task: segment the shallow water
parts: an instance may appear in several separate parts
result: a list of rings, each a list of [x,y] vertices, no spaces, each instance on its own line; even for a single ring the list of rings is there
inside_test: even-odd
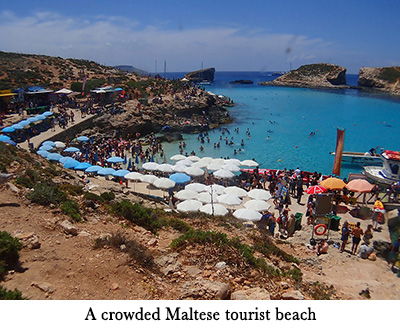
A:
[[[232,98],[237,106],[228,109],[234,119],[233,123],[226,126],[231,133],[221,137],[233,138],[234,146],[227,146],[224,140],[220,141],[221,131],[217,129],[209,132],[210,143],[204,142],[204,151],[199,150],[200,145],[197,134],[184,134],[188,155],[193,150],[198,156],[225,157],[243,159],[254,159],[260,163],[260,168],[294,168],[299,167],[303,170],[320,172],[330,175],[333,164],[333,156],[329,154],[336,149],[336,128],[346,129],[344,151],[367,151],[372,147],[381,147],[385,149],[399,150],[400,103],[398,98],[371,94],[354,90],[326,91],[300,88],[257,86],[258,81],[274,79],[265,73],[245,72],[216,72],[215,83],[206,86],[206,90]],[[179,152],[178,143],[163,144],[168,158]],[[227,82],[237,79],[249,79],[256,82],[252,85],[231,85]],[[350,172],[359,173],[362,169],[358,167],[348,167],[342,166],[341,177],[346,177]],[[221,141],[221,148],[214,150],[213,143]],[[350,76],[349,83],[354,85],[356,80],[355,76]],[[234,149],[244,148],[235,156]],[[246,129],[250,130],[251,138],[247,138]],[[240,143],[243,138],[245,144],[242,148]],[[234,128],[239,128],[239,134],[235,133]],[[316,133],[310,137],[310,132]]]

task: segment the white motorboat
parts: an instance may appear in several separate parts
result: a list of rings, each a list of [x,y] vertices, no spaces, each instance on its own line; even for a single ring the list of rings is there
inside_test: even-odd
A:
[[[353,165],[380,165],[383,163],[382,158],[378,155],[372,155],[368,152],[364,153],[360,152],[350,152],[344,151],[342,154],[342,163],[347,163]],[[331,152],[330,154],[335,155],[335,152]]]
[[[391,185],[392,183],[400,181],[400,152],[396,151],[385,150],[380,156],[383,162],[383,166],[365,166],[363,172],[367,178],[374,182],[387,185]]]

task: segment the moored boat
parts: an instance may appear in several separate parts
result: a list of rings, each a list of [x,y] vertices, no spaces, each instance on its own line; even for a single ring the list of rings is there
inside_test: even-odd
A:
[[[373,155],[368,152],[367,153],[357,152],[352,152],[344,151],[342,154],[342,163],[348,163],[352,165],[380,165],[383,163],[382,158],[378,155]],[[330,154],[335,155],[335,152],[331,152]]]
[[[383,162],[383,166],[365,166],[363,172],[369,180],[380,184],[391,185],[392,183],[400,181],[400,152],[396,151],[385,150],[380,156]]]

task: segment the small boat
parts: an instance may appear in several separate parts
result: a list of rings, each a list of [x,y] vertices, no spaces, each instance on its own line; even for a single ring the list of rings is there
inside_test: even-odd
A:
[[[342,163],[347,163],[353,165],[380,165],[383,163],[382,158],[378,155],[373,155],[368,152],[364,153],[360,152],[350,152],[344,151],[342,154]],[[331,152],[330,154],[335,155],[335,152]]]
[[[385,150],[380,156],[383,162],[383,166],[365,166],[363,172],[369,180],[377,183],[386,185],[390,185],[395,182],[400,182],[400,152],[396,151]]]

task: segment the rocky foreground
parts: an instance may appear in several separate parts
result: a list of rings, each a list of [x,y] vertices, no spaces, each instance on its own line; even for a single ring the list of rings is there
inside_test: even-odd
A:
[[[400,284],[383,259],[373,261],[360,259],[331,247],[327,255],[318,257],[305,246],[311,236],[310,227],[305,226],[289,240],[272,239],[263,228],[248,228],[231,216],[213,217],[201,213],[181,214],[166,211],[169,207],[161,200],[149,200],[135,193],[133,183],[128,187],[122,186],[117,182],[92,178],[90,188],[73,171],[67,170],[36,155],[17,150],[0,142],[0,165],[2,170],[15,174],[12,179],[0,186],[0,225],[3,230],[18,238],[23,245],[18,264],[9,266],[1,281],[0,286],[10,290],[19,289],[24,297],[30,299],[258,299],[289,299],[293,300],[314,299],[366,299],[370,297],[358,294],[367,289],[372,299],[400,299]],[[337,232],[331,234],[334,241],[339,241]]]

